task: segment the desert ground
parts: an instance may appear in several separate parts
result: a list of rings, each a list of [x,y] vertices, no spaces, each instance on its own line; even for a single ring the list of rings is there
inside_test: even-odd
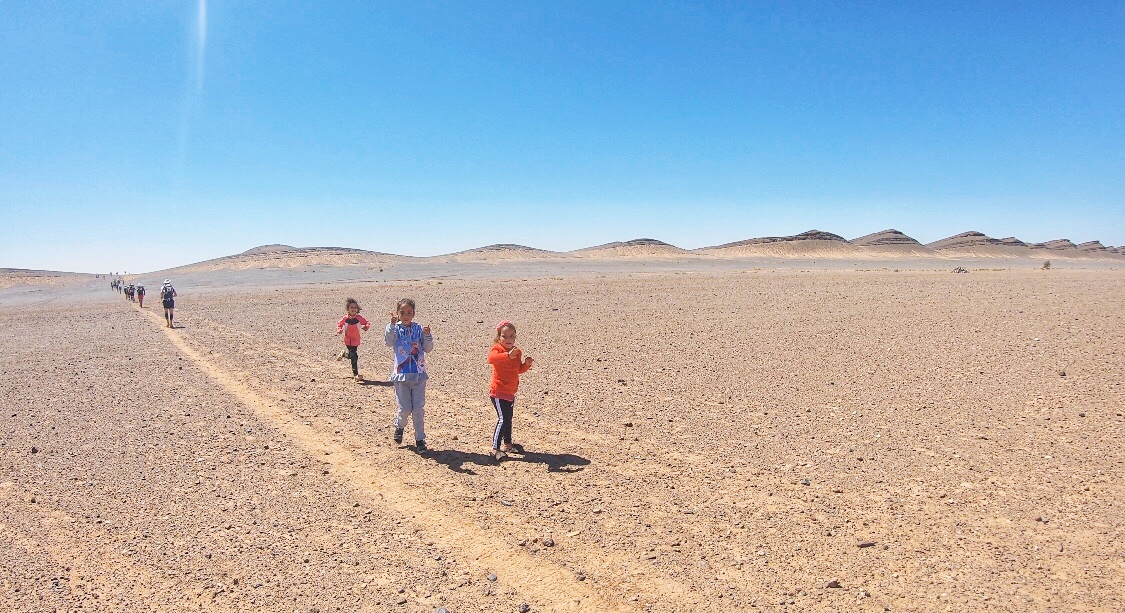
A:
[[[99,610],[434,611],[1125,611],[1125,263],[1075,261],[1040,270],[1038,261],[965,260],[966,274],[950,274],[953,261],[703,261],[676,254],[664,257],[374,263],[196,268],[172,277],[179,293],[175,330],[164,329],[156,290],[163,273],[144,280],[149,293],[143,310],[91,277],[0,285],[0,607],[14,611]],[[435,335],[426,411],[429,453],[391,442],[394,392],[386,383],[391,360],[380,333],[397,298],[410,296]],[[495,414],[488,402],[487,351],[498,319],[517,322],[521,347],[538,362],[521,380],[513,436],[527,451],[498,464],[488,455]],[[365,384],[353,383],[334,328],[350,295],[375,325],[359,349]]]

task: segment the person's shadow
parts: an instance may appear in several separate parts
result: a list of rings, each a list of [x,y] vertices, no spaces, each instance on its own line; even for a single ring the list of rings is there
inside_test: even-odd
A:
[[[522,462],[546,465],[548,472],[562,472],[569,473],[581,471],[586,466],[590,464],[590,460],[577,455],[567,453],[561,454],[540,453],[536,452],[514,453],[509,453],[507,457],[498,462],[491,455],[450,449],[446,450],[429,449],[424,456],[458,473],[476,475],[477,473],[471,466],[496,466],[501,463],[516,462]]]
[[[360,382],[360,385],[365,386],[392,387],[394,382],[385,380],[371,380],[365,379]]]

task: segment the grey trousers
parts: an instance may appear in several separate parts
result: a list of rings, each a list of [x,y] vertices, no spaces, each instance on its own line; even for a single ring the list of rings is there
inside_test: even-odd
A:
[[[398,405],[398,411],[394,423],[394,428],[403,428],[409,415],[412,419],[416,440],[425,440],[424,421],[424,412],[426,379],[407,381],[393,381]]]

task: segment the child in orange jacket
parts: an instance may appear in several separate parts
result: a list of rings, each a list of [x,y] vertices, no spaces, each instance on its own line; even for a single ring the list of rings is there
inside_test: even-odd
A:
[[[493,457],[498,461],[507,457],[508,452],[517,451],[522,452],[522,446],[512,444],[512,423],[515,398],[519,383],[519,375],[530,369],[534,362],[533,358],[523,356],[520,348],[515,345],[516,327],[509,321],[505,320],[497,324],[495,341],[488,355],[488,363],[494,368],[490,388],[490,398],[498,418],[493,437]]]

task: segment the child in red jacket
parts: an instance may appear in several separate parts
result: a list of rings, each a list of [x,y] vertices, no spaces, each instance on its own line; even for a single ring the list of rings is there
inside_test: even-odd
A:
[[[345,303],[347,314],[337,323],[337,335],[342,334],[346,350],[338,358],[338,362],[347,356],[350,360],[354,379],[357,383],[363,380],[358,371],[358,347],[361,342],[360,327],[364,331],[369,330],[370,324],[366,319],[359,315],[360,307],[355,299],[347,298]]]
[[[534,362],[533,358],[523,356],[520,348],[515,345],[516,331],[514,324],[505,320],[497,324],[495,341],[488,355],[488,363],[493,367],[493,374],[490,386],[490,398],[498,418],[493,437],[493,457],[498,461],[507,457],[507,452],[516,451],[522,452],[522,447],[512,443],[512,424],[515,396],[519,383],[519,375],[530,369]]]

